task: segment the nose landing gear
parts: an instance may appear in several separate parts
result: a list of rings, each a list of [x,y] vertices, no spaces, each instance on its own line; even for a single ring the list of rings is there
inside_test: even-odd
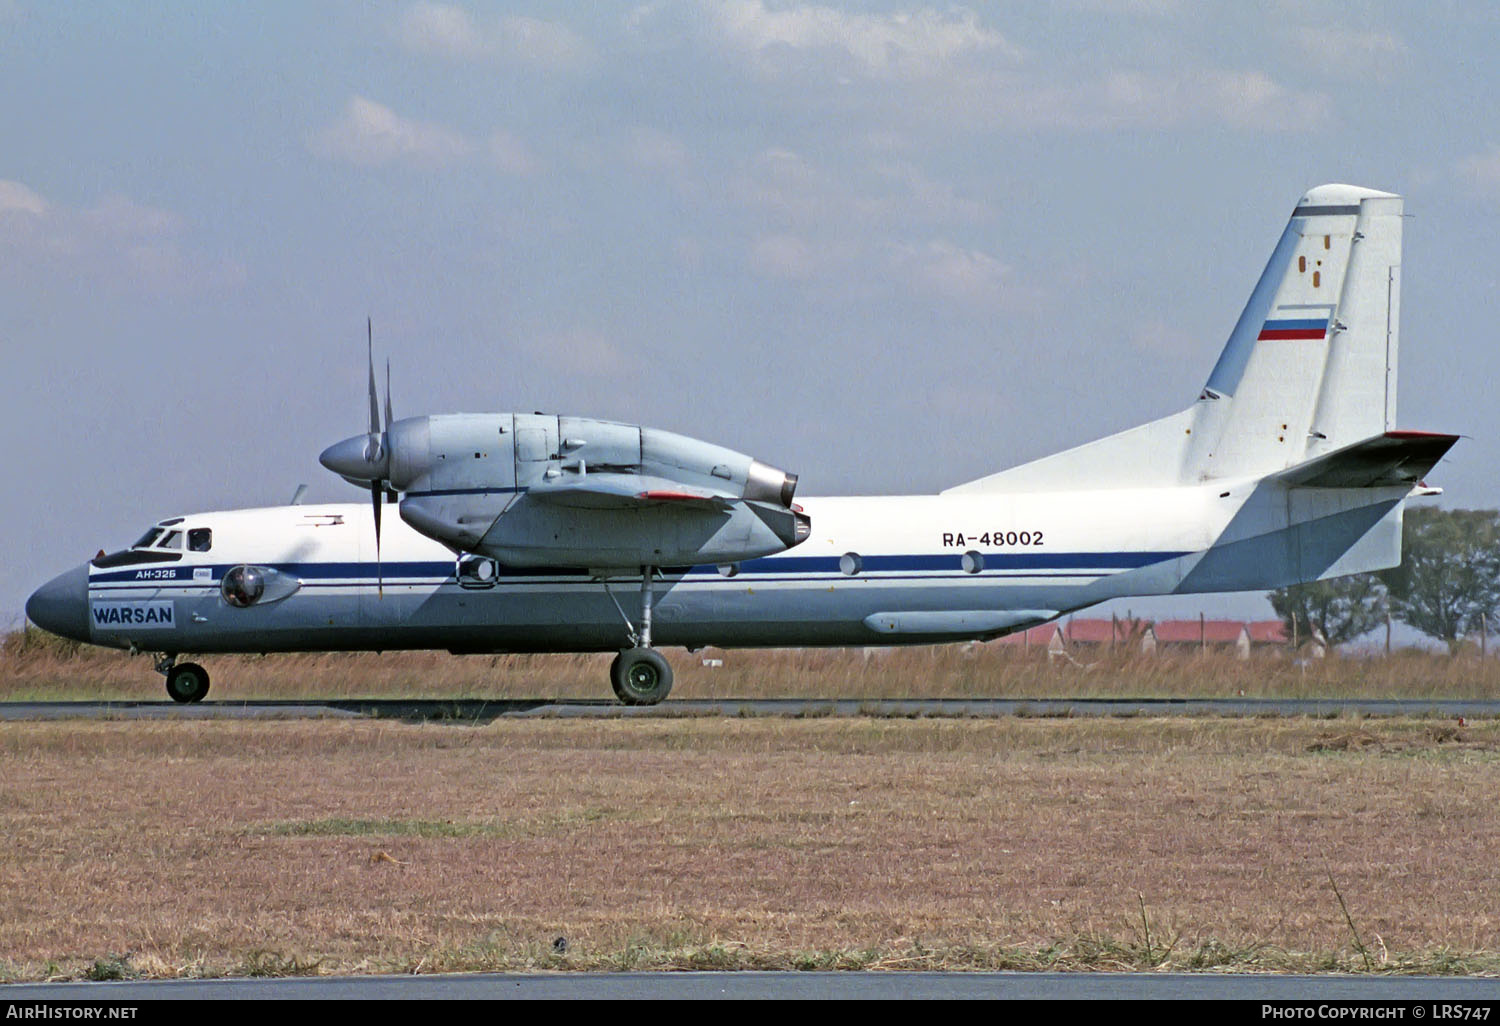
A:
[[[189,662],[177,664],[175,652],[164,655],[155,665],[155,669],[165,675],[167,694],[177,703],[192,703],[200,701],[206,696],[210,685],[209,673],[200,665]]]
[[[642,568],[641,593],[641,626],[638,633],[605,583],[605,588],[625,622],[631,647],[621,651],[612,663],[610,673],[613,690],[622,703],[628,705],[654,705],[666,698],[673,684],[672,670],[666,659],[651,647],[651,629],[654,598],[653,587],[654,567],[646,566]]]

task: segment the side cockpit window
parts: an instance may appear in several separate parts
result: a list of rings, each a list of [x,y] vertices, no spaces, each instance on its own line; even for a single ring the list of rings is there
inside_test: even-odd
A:
[[[208,528],[198,528],[189,530],[187,535],[189,551],[198,552],[206,552],[212,549],[212,530]]]
[[[182,532],[178,530],[172,530],[165,535],[157,544],[157,548],[180,550],[183,545]]]

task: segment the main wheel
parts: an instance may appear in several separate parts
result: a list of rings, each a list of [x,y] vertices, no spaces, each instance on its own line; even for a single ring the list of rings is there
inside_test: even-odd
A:
[[[169,696],[178,703],[191,703],[201,701],[208,692],[210,683],[209,673],[201,666],[193,663],[181,663],[173,667],[166,675],[166,689]]]
[[[629,705],[655,705],[669,694],[673,681],[672,670],[666,660],[654,649],[634,648],[620,652],[611,666],[611,680],[614,692],[622,703]]]

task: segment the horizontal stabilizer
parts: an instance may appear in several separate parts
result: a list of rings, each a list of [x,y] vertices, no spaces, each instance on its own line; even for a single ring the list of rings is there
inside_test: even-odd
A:
[[[1327,488],[1360,488],[1417,485],[1457,440],[1458,435],[1407,431],[1393,431],[1364,440],[1290,468],[1276,476],[1281,482],[1293,486]]]
[[[528,493],[529,497],[560,506],[583,509],[633,509],[662,504],[707,510],[723,510],[731,507],[734,497],[696,486],[685,484],[665,478],[638,474],[593,473],[561,479],[533,486]]]

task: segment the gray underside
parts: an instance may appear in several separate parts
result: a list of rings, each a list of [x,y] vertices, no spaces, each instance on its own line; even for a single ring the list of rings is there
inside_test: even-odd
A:
[[[626,621],[601,584],[527,583],[479,592],[450,587],[419,595],[388,585],[384,598],[331,595],[319,597],[315,616],[301,594],[273,607],[229,610],[215,594],[176,598],[179,628],[136,632],[133,637],[94,635],[96,643],[193,652],[443,649],[472,652],[614,651],[629,645]],[[829,586],[759,584],[732,589],[669,578],[657,583],[652,640],[659,645],[738,647],[888,645],[993,637],[1056,616],[1056,606],[1037,607],[1030,598],[1059,599],[1059,587],[991,586],[962,582],[950,587],[889,585],[875,581]],[[632,622],[639,621],[639,586],[610,585],[615,599]],[[908,628],[898,632],[866,625],[866,618],[890,611],[928,615],[902,619]],[[1070,588],[1072,608],[1095,601],[1089,588]],[[976,617],[973,610],[1018,608],[1026,614]],[[207,622],[192,623],[194,612]]]

